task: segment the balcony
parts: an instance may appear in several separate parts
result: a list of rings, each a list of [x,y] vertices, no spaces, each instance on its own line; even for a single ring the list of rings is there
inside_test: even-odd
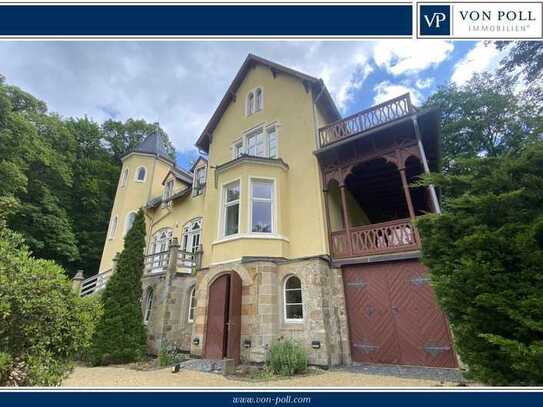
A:
[[[337,142],[341,140],[346,139],[393,122],[416,112],[416,110],[411,102],[409,93],[395,98],[337,121],[319,129],[319,148],[321,149]]]
[[[419,238],[414,227],[409,219],[401,219],[386,222],[350,228],[349,230],[344,230],[336,231],[331,233],[331,246],[332,256],[337,259],[357,257],[413,251],[420,249]]]
[[[82,281],[80,287],[80,296],[83,297],[96,293],[104,289],[108,281],[112,274],[112,270],[108,270],[108,271],[94,275]]]
[[[144,274],[152,274],[166,272],[169,267],[174,267],[176,273],[187,274],[191,274],[201,266],[201,262],[202,252],[199,248],[193,252],[179,250],[178,245],[172,244],[168,250],[151,254],[145,256],[144,265]],[[170,260],[172,257],[176,259],[174,264],[171,265]]]

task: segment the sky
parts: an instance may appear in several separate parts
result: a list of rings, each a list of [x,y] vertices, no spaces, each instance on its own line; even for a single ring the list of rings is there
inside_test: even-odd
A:
[[[475,73],[494,70],[505,51],[498,51],[491,43],[467,41],[415,40],[379,40],[375,41],[190,41],[159,41],[0,42],[0,72],[9,84],[18,86],[47,103],[49,110],[65,117],[88,117],[99,122],[109,119],[121,120],[142,118],[149,122],[158,122],[168,134],[177,151],[179,165],[187,168],[197,155],[194,144],[249,52],[323,79],[343,115],[348,115],[410,91],[414,105],[420,105],[439,87],[451,82],[464,85]]]

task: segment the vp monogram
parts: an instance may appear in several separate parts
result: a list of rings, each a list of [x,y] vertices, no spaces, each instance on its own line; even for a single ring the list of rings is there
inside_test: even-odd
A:
[[[429,28],[430,27],[434,27],[439,29],[442,22],[446,21],[447,17],[446,13],[438,12],[432,14],[431,19],[428,15],[424,15],[424,18]]]

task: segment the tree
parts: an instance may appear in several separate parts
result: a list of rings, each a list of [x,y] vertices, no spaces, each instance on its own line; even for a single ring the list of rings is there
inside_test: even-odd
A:
[[[442,188],[447,199],[443,204],[443,215],[424,215],[417,223],[422,236],[422,261],[431,271],[432,282],[441,305],[448,315],[455,338],[456,348],[473,378],[494,385],[543,385],[543,141],[526,144],[517,154],[506,154],[499,157],[480,157],[456,161],[454,170],[445,175],[435,174],[426,179]]]
[[[446,173],[459,159],[481,156],[495,157],[507,153],[513,153],[520,150],[526,141],[537,139],[540,129],[537,119],[539,112],[536,105],[523,103],[522,95],[516,95],[513,89],[514,83],[508,78],[486,74],[476,76],[465,85],[460,87],[452,83],[440,89],[428,99],[424,108],[438,108],[442,113],[441,124],[442,162],[443,169]]]
[[[519,76],[531,83],[539,79],[543,71],[543,43],[536,41],[518,41],[512,43],[508,41],[497,42],[498,49],[503,49],[510,45],[510,50],[501,62],[502,66],[502,71],[517,76]]]
[[[146,343],[146,336],[141,307],[142,290],[141,285],[144,264],[145,228],[144,212],[141,208],[135,218],[134,224],[125,237],[124,249],[121,253],[116,270],[108,282],[103,294],[103,305],[104,313],[97,327],[93,348],[90,354],[92,363],[99,365],[114,363],[125,363],[139,360],[145,355]]]
[[[73,269],[82,269],[87,277],[97,272],[107,231],[110,213],[113,203],[120,171],[120,167],[113,157],[103,146],[103,134],[99,124],[92,121],[87,118],[77,119],[71,118],[64,123],[76,139],[76,159],[73,165],[73,187],[71,191],[70,215],[72,219],[80,256],[78,260],[74,262]]]
[[[82,352],[89,346],[94,329],[95,315],[99,314],[98,308],[86,299],[82,299],[71,291],[71,284],[62,268],[51,261],[46,261],[32,257],[20,234],[15,233],[6,227],[4,221],[0,216],[0,385],[58,385],[70,367],[70,363],[77,353]]]
[[[152,124],[148,123],[144,120],[139,120],[129,119],[125,122],[116,121],[109,119],[102,126],[104,133],[104,138],[107,142],[110,150],[117,162],[120,163],[123,156],[137,147],[140,142],[144,140],[146,136],[158,132],[170,158],[175,161],[175,150],[164,130],[156,123]]]

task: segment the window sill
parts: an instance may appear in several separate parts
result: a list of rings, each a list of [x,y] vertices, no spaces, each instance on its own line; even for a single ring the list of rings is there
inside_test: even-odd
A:
[[[289,242],[289,239],[281,235],[277,234],[253,233],[245,233],[243,234],[237,234],[228,236],[214,241],[210,245],[215,245],[237,240],[246,239],[255,239],[274,240],[278,240],[282,241]]]

